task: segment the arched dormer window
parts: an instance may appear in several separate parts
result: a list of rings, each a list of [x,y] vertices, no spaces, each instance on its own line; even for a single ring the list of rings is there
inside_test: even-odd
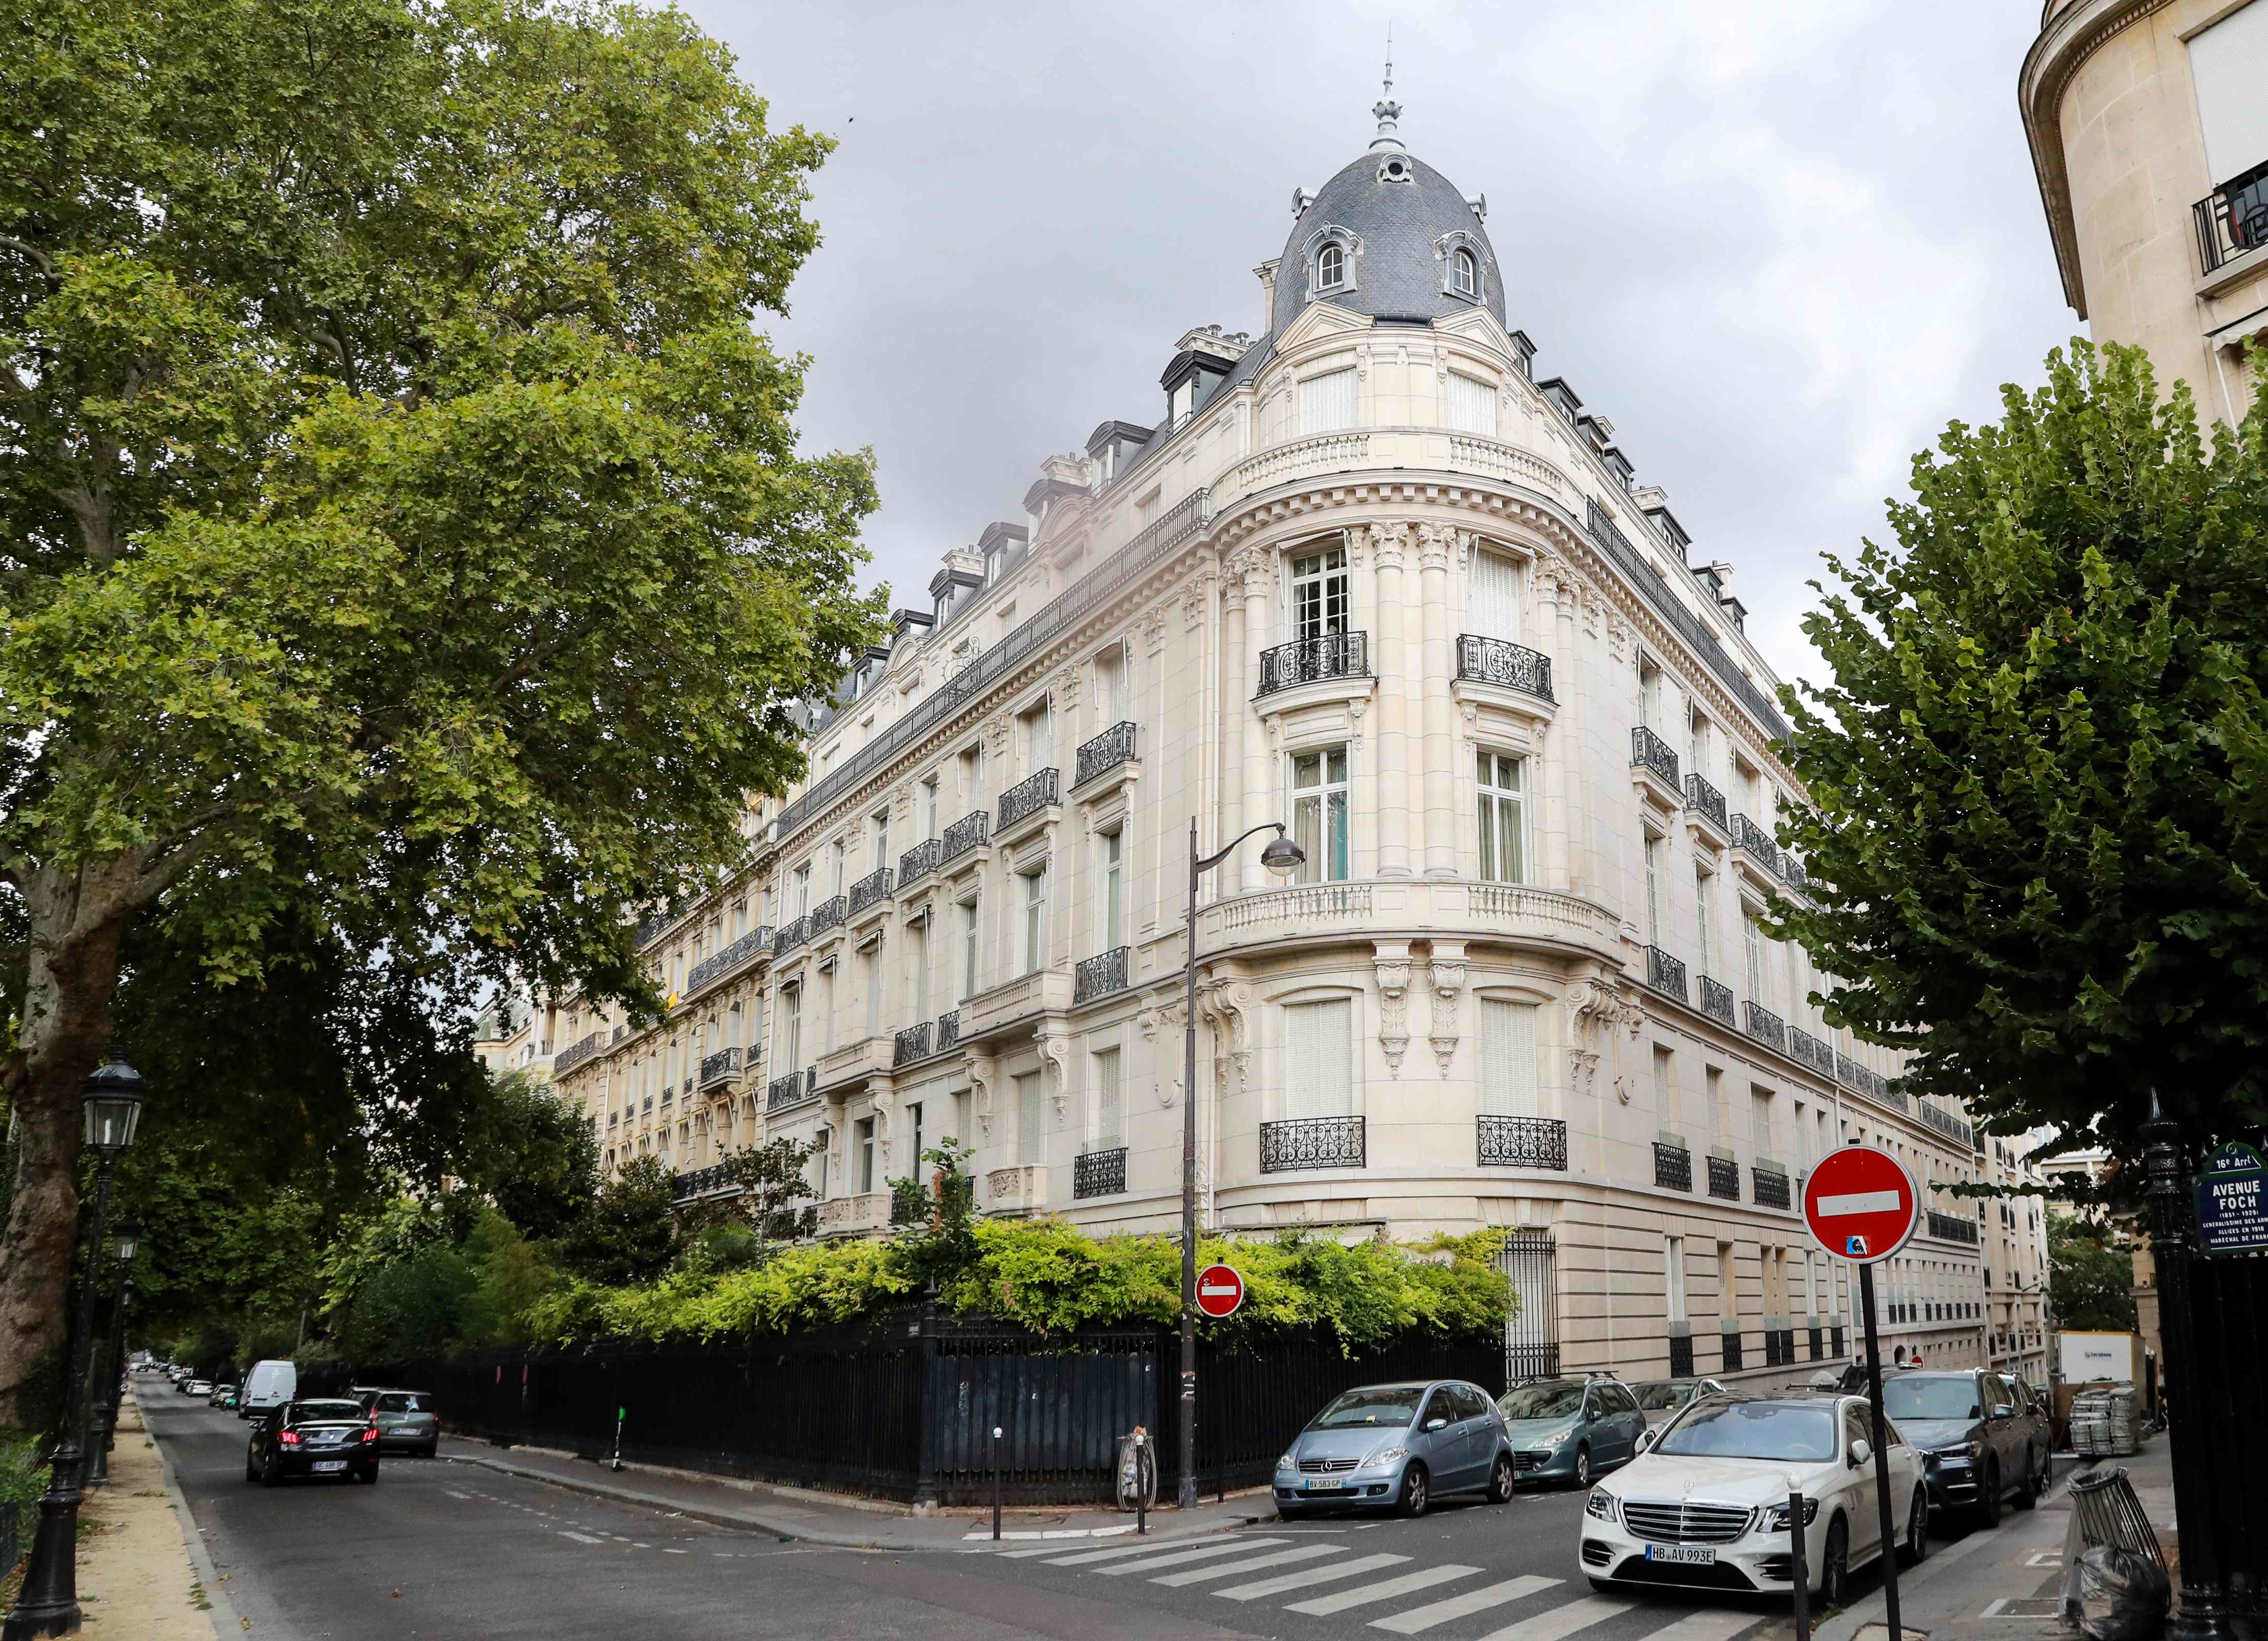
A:
[[[1359,238],[1344,227],[1326,225],[1308,239],[1304,251],[1308,279],[1307,299],[1311,301],[1354,291],[1359,287],[1357,270],[1362,247]]]
[[[1478,297],[1479,292],[1479,278],[1477,261],[1470,250],[1461,248],[1454,252],[1451,260],[1451,286],[1454,293],[1469,298]]]
[[[1318,253],[1315,283],[1319,289],[1336,289],[1344,282],[1344,253],[1343,248],[1334,243],[1326,243]]]
[[[1440,268],[1440,289],[1444,294],[1467,302],[1480,303],[1487,299],[1488,270],[1491,261],[1484,242],[1476,233],[1458,229],[1442,236],[1435,243],[1435,254]]]

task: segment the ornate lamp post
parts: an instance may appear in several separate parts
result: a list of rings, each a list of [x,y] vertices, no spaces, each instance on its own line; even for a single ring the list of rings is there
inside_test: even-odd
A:
[[[1290,876],[1307,858],[1281,823],[1265,823],[1251,829],[1211,856],[1199,855],[1197,819],[1190,822],[1189,873],[1185,946],[1184,1118],[1182,1195],[1181,1391],[1180,1395],[1178,1506],[1190,1510],[1199,1502],[1196,1460],[1197,1370],[1196,1320],[1197,1259],[1197,1201],[1196,1180],[1197,1146],[1196,1072],[1197,915],[1200,876],[1229,857],[1245,839],[1270,829],[1278,835],[1263,849],[1262,863],[1279,878]]]
[[[90,1447],[88,1488],[109,1485],[109,1459],[121,1407],[125,1346],[124,1336],[128,1305],[133,1291],[129,1272],[138,1245],[138,1221],[131,1215],[122,1216],[112,1235],[115,1284],[112,1306],[111,1348],[107,1355],[108,1375],[96,1381],[92,1394],[102,1418],[101,1439]]]
[[[51,1481],[40,1503],[40,1518],[23,1586],[15,1606],[0,1626],[0,1641],[24,1641],[76,1633],[82,1617],[76,1596],[75,1541],[87,1441],[88,1382],[99,1253],[106,1231],[113,1169],[118,1156],[132,1143],[146,1091],[143,1077],[114,1056],[90,1076],[84,1088],[85,1142],[99,1157],[95,1207],[61,1432],[51,1457]]]

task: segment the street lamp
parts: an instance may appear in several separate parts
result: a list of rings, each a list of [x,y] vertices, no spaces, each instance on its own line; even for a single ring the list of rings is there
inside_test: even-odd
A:
[[[1272,830],[1277,835],[1262,851],[1261,862],[1278,877],[1288,877],[1307,858],[1281,823],[1266,823],[1252,828],[1209,857],[1199,855],[1197,819],[1192,817],[1189,833],[1189,872],[1185,944],[1184,1120],[1182,1193],[1181,1403],[1177,1503],[1182,1509],[1194,1508],[1198,1501],[1196,1455],[1197,1125],[1196,1110],[1197,914],[1199,882],[1203,874],[1227,859],[1241,843],[1260,832]]]
[[[88,1487],[107,1486],[109,1480],[109,1459],[121,1407],[127,1307],[133,1290],[129,1273],[138,1246],[138,1222],[131,1214],[121,1217],[112,1235],[115,1284],[114,1291],[111,1349],[108,1355],[109,1371],[107,1378],[98,1380],[92,1393],[103,1417],[101,1438],[90,1451]]]
[[[0,1641],[26,1641],[74,1633],[81,1627],[81,1613],[76,1595],[75,1546],[88,1438],[87,1388],[99,1260],[106,1232],[113,1170],[118,1156],[132,1143],[147,1089],[139,1073],[114,1056],[89,1076],[83,1088],[85,1142],[97,1152],[99,1163],[88,1256],[81,1286],[79,1321],[73,1342],[63,1425],[51,1456],[51,1480],[40,1502],[40,1517],[27,1570],[16,1604],[0,1627]]]

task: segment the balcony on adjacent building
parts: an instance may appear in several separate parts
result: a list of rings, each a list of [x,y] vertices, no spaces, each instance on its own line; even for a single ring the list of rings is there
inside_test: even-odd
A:
[[[960,1031],[960,1011],[956,1009],[940,1016],[937,1023],[936,1052],[942,1053],[958,1046]]]
[[[1743,1029],[1748,1036],[1777,1050],[1786,1051],[1786,1028],[1782,1018],[1753,1000],[1743,1002]]]
[[[806,938],[809,928],[807,917],[799,916],[777,928],[772,939],[772,951],[776,962],[802,945]]]
[[[1028,1213],[1046,1208],[1048,1189],[1048,1168],[1042,1164],[1021,1164],[991,1170],[986,1174],[984,1209],[995,1213]]]
[[[1735,846],[1749,855],[1769,875],[1777,877],[1778,874],[1779,851],[1771,834],[1745,814],[1734,814],[1731,828]]]
[[[1836,1059],[1834,1052],[1826,1043],[1800,1028],[1791,1026],[1788,1030],[1788,1051],[1793,1057],[1819,1071],[1831,1081],[1836,1076]]]
[[[897,891],[902,895],[916,883],[936,870],[940,863],[942,843],[941,839],[931,838],[902,854],[897,870]]]
[[[1965,1150],[1974,1150],[1974,1131],[1970,1124],[1926,1103],[1917,1105],[1917,1113],[1926,1124]]]
[[[1633,727],[1631,734],[1632,747],[1631,761],[1633,767],[1641,767],[1658,776],[1675,792],[1680,790],[1678,756],[1667,742],[1645,725]]]
[[[1274,1172],[1327,1168],[1359,1168],[1365,1165],[1366,1156],[1366,1119],[1359,1116],[1285,1120],[1262,1123],[1259,1129],[1261,1172]]]
[[[2192,206],[2203,275],[2210,276],[2235,260],[2268,245],[2268,161],[2239,174]]]
[[[1792,1198],[1789,1177],[1786,1171],[1778,1165],[1759,1160],[1752,1166],[1752,1200],[1756,1205],[1784,1209],[1791,1207]]]
[[[1055,767],[1040,770],[1008,789],[1001,795],[996,836],[1005,832],[1030,817],[1059,802],[1059,772]]]
[[[1262,651],[1259,659],[1259,682],[1256,695],[1264,695],[1297,685],[1331,679],[1369,676],[1366,632],[1345,632],[1300,639]]]
[[[1683,1144],[1657,1140],[1653,1144],[1654,1183],[1659,1187],[1690,1192],[1692,1188],[1691,1159],[1690,1150]]]
[[[871,1192],[827,1199],[817,1205],[816,1229],[821,1237],[872,1234],[887,1229],[891,1223],[893,1199],[890,1192]]]
[[[1074,969],[1073,1006],[1125,989],[1128,986],[1130,948],[1123,945],[1079,962]]]
[[[1550,657],[1510,641],[1472,634],[1461,634],[1457,650],[1458,677],[1462,680],[1505,687],[1549,701],[1555,700]]]
[[[817,1096],[817,1068],[814,1066],[799,1072],[792,1072],[774,1079],[767,1085],[766,1112],[774,1113],[799,1105]]]
[[[931,1023],[924,1022],[916,1025],[900,1030],[895,1033],[893,1062],[894,1066],[902,1066],[928,1057],[933,1028]]]
[[[1702,1012],[1728,1026],[1737,1026],[1734,994],[1731,988],[1721,982],[1705,974],[1698,979],[1699,1007]]]
[[[814,940],[843,923],[847,912],[847,896],[836,895],[820,903],[808,915],[808,937]]]
[[[854,883],[848,893],[848,915],[854,917],[869,906],[891,898],[895,876],[890,869],[886,867],[878,869]]]
[[[741,1188],[734,1167],[728,1163],[697,1170],[678,1172],[673,1178],[673,1194],[675,1201],[682,1202],[711,1196],[740,1194]]]
[[[1706,1157],[1707,1193],[1711,1198],[1738,1202],[1740,1199],[1740,1172],[1737,1162],[1731,1158],[1712,1155]]]
[[[607,1033],[603,1028],[585,1036],[555,1057],[553,1069],[554,1076],[563,1076],[608,1045]]]
[[[1131,721],[1120,721],[1079,746],[1075,756],[1073,787],[1082,787],[1109,771],[1134,761],[1137,752],[1137,726]]]
[[[1483,1114],[1477,1118],[1477,1160],[1480,1166],[1511,1166],[1565,1172],[1568,1167],[1566,1126],[1563,1120],[1530,1117]]]
[[[1686,965],[1668,952],[1655,946],[1648,945],[1645,950],[1646,963],[1646,984],[1652,988],[1674,997],[1683,1003],[1688,999]]]
[[[989,841],[990,809],[977,809],[949,825],[944,832],[939,865],[948,864],[961,856],[984,846]]]
[[[1688,773],[1685,781],[1686,806],[1689,810],[1697,813],[1720,829],[1729,831],[1729,823],[1726,799],[1719,789],[1696,772]]]
[[[741,1050],[736,1046],[731,1046],[706,1054],[701,1061],[699,1070],[699,1086],[704,1090],[737,1083],[741,1075]]]
[[[1926,1231],[1928,1235],[1940,1239],[1977,1246],[1979,1240],[1977,1227],[1974,1221],[1931,1209],[1926,1214]]]
[[[1127,1149],[1121,1146],[1083,1153],[1075,1159],[1073,1179],[1075,1200],[1125,1193]]]

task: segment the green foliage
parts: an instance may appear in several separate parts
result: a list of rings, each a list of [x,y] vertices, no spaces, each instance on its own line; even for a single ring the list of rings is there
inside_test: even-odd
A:
[[[484,1214],[464,1245],[464,1257],[475,1274],[475,1285],[464,1305],[460,1325],[460,1342],[469,1346],[527,1343],[526,1316],[556,1279],[535,1246],[503,1215],[491,1211]]]
[[[35,1437],[0,1438],[0,1509],[12,1506],[26,1513],[45,1489],[50,1474],[42,1441]],[[27,1538],[30,1524],[28,1512],[20,1519]],[[0,1569],[0,1577],[9,1570]]]
[[[2058,1327],[2079,1331],[2132,1332],[2137,1326],[2132,1255],[2123,1240],[2105,1227],[2068,1216],[2051,1214],[2048,1222],[2049,1286],[2051,1305]]]
[[[600,1284],[633,1283],[655,1280],[669,1265],[673,1251],[674,1194],[672,1172],[658,1157],[646,1155],[632,1158],[603,1183],[588,1209],[557,1241],[560,1263],[585,1280]]]
[[[335,1334],[347,1356],[358,1362],[390,1364],[433,1360],[446,1355],[458,1345],[466,1315],[478,1282],[466,1258],[454,1248],[435,1246],[378,1271],[357,1287],[339,1320]]]
[[[812,1193],[806,1170],[817,1146],[783,1136],[762,1144],[737,1150],[725,1160],[731,1181],[740,1186],[739,1194],[692,1203],[675,1213],[680,1231],[696,1232],[713,1227],[740,1227],[759,1238],[781,1239],[810,1233],[815,1223],[815,1207],[797,1210],[795,1204],[808,1201]]]
[[[965,1166],[973,1150],[950,1136],[924,1153],[922,1160],[934,1165],[929,1180],[909,1178],[889,1180],[894,1196],[906,1207],[906,1228],[899,1241],[900,1254],[914,1281],[924,1286],[944,1284],[968,1268],[978,1255],[974,1232],[975,1185]]]
[[[1913,1053],[1908,1088],[1964,1098],[1993,1133],[2049,1126],[2134,1157],[2153,1087],[2194,1141],[2268,1123],[2262,1071],[2268,1033],[2268,396],[2206,447],[2184,386],[2161,404],[2143,353],[2077,343],[2049,358],[2045,388],[2005,390],[2003,421],[1975,430],[1957,423],[1912,466],[1914,500],[1889,507],[1896,550],[1866,543],[1855,563],[1830,560],[1843,585],[1805,625],[1835,680],[1805,703],[1786,693],[1794,732],[1785,753],[1814,802],[1783,826],[1816,883],[1815,907],[1786,906],[1781,920],[1829,974],[1828,1021]]]
[[[570,1100],[549,1083],[517,1073],[497,1078],[489,1096],[476,1106],[455,1154],[461,1159],[455,1171],[475,1188],[490,1197],[510,1222],[528,1236],[541,1238],[561,1234],[587,1210],[597,1194],[600,1149],[596,1135],[579,1101]]]

